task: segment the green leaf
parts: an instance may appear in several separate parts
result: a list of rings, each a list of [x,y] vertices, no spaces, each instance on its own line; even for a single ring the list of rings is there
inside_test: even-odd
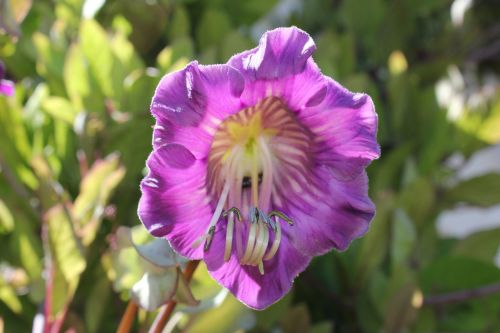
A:
[[[480,206],[488,206],[500,203],[500,174],[496,173],[492,173],[473,178],[462,182],[450,189],[445,194],[445,199],[446,203],[451,204],[462,202]]]
[[[488,263],[492,263],[497,253],[500,246],[500,228],[484,231],[475,233],[460,241],[452,248],[452,253],[459,256],[477,259]]]
[[[35,45],[37,53],[37,70],[41,76],[43,76],[51,88],[52,93],[64,93],[64,88],[62,79],[64,63],[65,51],[62,46],[56,43],[47,36],[39,32],[35,32],[33,35],[33,44]]]
[[[395,203],[394,197],[387,193],[376,198],[377,213],[371,226],[371,230],[367,234],[361,241],[361,247],[358,253],[355,266],[356,285],[363,285],[384,259],[389,249],[390,231],[391,224],[390,223]]]
[[[387,285],[387,289],[385,292],[385,300],[382,305],[384,316],[384,332],[393,333],[397,333],[402,332],[404,327],[408,327],[415,319],[417,310],[412,301],[414,297],[415,293],[420,293],[416,287],[416,282],[412,272],[405,266],[400,266],[398,267],[394,267],[393,272]]]
[[[488,284],[500,281],[500,269],[494,266],[493,263],[488,264],[482,261],[470,258],[455,256],[447,256],[440,259],[436,260],[428,266],[423,268],[420,274],[421,285],[424,293],[433,292],[448,292],[479,287]]]
[[[63,121],[69,125],[72,126],[74,122],[78,112],[74,109],[72,104],[67,99],[60,97],[49,97],[44,99],[42,103],[42,110],[48,114],[56,119]]]
[[[226,61],[232,56],[237,53],[239,53],[245,50],[253,48],[253,42],[249,39],[242,35],[239,31],[235,30],[228,33],[223,42],[220,51],[220,58],[222,61]]]
[[[184,6],[179,5],[175,7],[172,19],[170,23],[170,26],[168,30],[168,35],[170,40],[174,40],[180,37],[185,37],[189,36],[190,32],[190,23],[189,16],[188,12]]]
[[[80,185],[80,193],[76,199],[74,205],[73,212],[79,228],[83,231],[83,237],[82,241],[84,245],[90,244],[93,240],[100,224],[104,210],[113,192],[125,175],[125,171],[124,167],[120,165],[118,155],[114,154],[109,156],[102,160],[96,161],[83,179]]]
[[[20,314],[22,310],[22,305],[15,292],[14,288],[8,284],[6,282],[2,276],[0,274],[0,301],[1,301],[7,305],[10,309],[12,311],[15,313]]]
[[[160,79],[158,71],[154,70],[137,70],[129,74],[125,81],[124,92],[120,104],[123,111],[142,115],[147,114],[150,106],[151,98]],[[126,126],[122,126],[114,130],[116,131],[127,131]],[[136,123],[132,121],[127,124],[136,127]],[[119,150],[127,152],[127,149],[121,149]],[[120,137],[120,141],[123,141],[124,137]],[[147,119],[139,119],[142,121],[149,120]]]
[[[6,205],[5,202],[0,199],[0,234],[4,233],[8,233],[12,231],[14,228],[14,218],[12,214]]]
[[[109,41],[104,30],[102,28],[95,20],[83,20],[80,26],[80,36],[82,50],[88,62],[91,71],[96,81],[104,95],[109,97],[114,96],[112,75],[113,63],[113,57]]]
[[[62,205],[58,205],[49,210],[46,217],[49,228],[49,239],[54,258],[60,271],[69,285],[72,291],[76,288],[80,275],[86,267],[86,262],[83,253],[83,249],[75,233],[70,217],[68,216],[69,212]]]
[[[231,29],[231,25],[230,21],[225,12],[216,9],[208,8],[203,14],[200,21],[197,26],[196,37],[197,43],[202,51],[211,46],[218,45],[224,40],[226,35]]]
[[[392,226],[392,235],[391,258],[392,267],[395,269],[400,265],[405,263],[409,258],[411,256],[416,238],[416,233],[414,225],[412,221],[405,211],[399,208],[395,212],[394,220]]]
[[[209,310],[194,317],[189,326],[189,333],[211,333],[234,332],[240,329],[248,329],[252,327],[255,319],[253,317],[251,311],[230,294],[226,299],[224,303],[219,307]]]
[[[106,312],[107,302],[112,294],[110,283],[105,277],[98,276],[99,278],[94,281],[91,286],[90,293],[86,295],[85,304],[85,321],[88,332],[99,332],[99,326],[101,322],[105,316]]]
[[[76,110],[79,111],[84,107],[85,101],[91,93],[91,84],[89,81],[89,72],[87,66],[87,62],[79,44],[72,44],[67,53],[65,60],[63,74],[65,87],[68,95],[74,105]],[[95,111],[92,107],[90,111]]]

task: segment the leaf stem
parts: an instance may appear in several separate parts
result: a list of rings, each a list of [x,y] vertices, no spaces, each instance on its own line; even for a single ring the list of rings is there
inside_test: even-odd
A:
[[[161,309],[153,324],[150,329],[149,333],[161,333],[167,323],[177,304],[177,301],[171,300]],[[190,282],[195,271],[199,264],[199,260],[197,260],[188,262],[183,272],[183,274],[187,282]]]

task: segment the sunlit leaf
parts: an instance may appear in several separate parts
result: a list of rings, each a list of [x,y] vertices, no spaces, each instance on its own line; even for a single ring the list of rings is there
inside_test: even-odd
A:
[[[5,233],[7,233],[13,230],[14,226],[14,218],[12,214],[6,205],[5,202],[0,199],[0,234]]]
[[[87,245],[91,243],[100,224],[106,205],[107,205],[111,195],[124,176],[125,172],[124,167],[120,165],[119,159],[117,155],[110,155],[104,159],[96,162],[85,176],[81,183],[80,189],[80,193],[75,201],[73,212],[83,237],[83,244]]]
[[[110,44],[105,32],[97,22],[93,20],[85,20],[81,22],[80,30],[80,34],[82,51],[88,62],[89,67],[101,90],[106,96],[114,96],[112,77],[113,59]]]
[[[73,107],[73,106],[69,101],[64,98],[60,97],[50,97],[43,100],[42,109],[50,115],[56,119],[63,121],[72,126],[74,122],[77,115],[77,111]]]
[[[68,215],[69,211],[61,205],[54,207],[47,213],[46,218],[49,228],[49,236],[50,242],[58,268],[60,269],[66,281],[75,288],[80,275],[86,267],[86,262],[83,253],[83,249],[76,235],[72,221]]]
[[[0,276],[0,301],[7,305],[12,312],[16,313],[20,313],[22,310],[22,305],[15,292],[14,288],[6,283],[3,278],[4,277]]]

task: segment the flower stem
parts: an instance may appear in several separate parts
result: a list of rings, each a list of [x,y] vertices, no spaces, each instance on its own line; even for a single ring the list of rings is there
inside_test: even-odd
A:
[[[161,309],[153,324],[150,329],[149,333],[161,333],[167,323],[177,304],[177,301],[171,300]],[[188,262],[183,272],[183,274],[187,282],[190,282],[195,271],[199,264],[199,260],[197,260]]]
[[[118,328],[116,332],[119,333],[126,333],[130,332],[131,328],[132,324],[133,325],[138,308],[137,304],[131,300],[130,300],[128,304],[124,314],[121,320]]]

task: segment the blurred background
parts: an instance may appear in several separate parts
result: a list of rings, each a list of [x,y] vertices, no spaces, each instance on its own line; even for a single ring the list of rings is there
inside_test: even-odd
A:
[[[0,332],[40,332],[50,323],[51,332],[114,332],[141,277],[151,269],[117,230],[124,225],[136,244],[151,243],[136,215],[140,181],[145,171],[145,160],[151,150],[152,122],[148,107],[159,78],[195,59],[204,64],[225,62],[234,53],[254,47],[263,31],[279,26],[295,25],[311,33],[318,46],[314,58],[324,72],[351,90],[367,92],[373,97],[380,120],[379,137],[383,156],[369,167],[371,197],[377,205],[377,215],[368,234],[343,253],[332,252],[315,259],[283,300],[263,312],[250,311],[211,280],[202,264],[195,273],[192,292],[203,304],[195,307],[189,295],[177,295],[185,301],[167,327],[169,332],[500,332],[500,76],[500,2],[481,0],[259,0],[245,1],[223,0],[0,0],[0,57],[6,68],[4,80],[15,82],[15,94],[0,98]],[[146,332],[156,312],[139,309],[133,332]],[[142,299],[151,310],[164,302],[146,297]],[[176,274],[178,270],[159,270],[156,276]],[[481,298],[473,297],[479,289]]]

